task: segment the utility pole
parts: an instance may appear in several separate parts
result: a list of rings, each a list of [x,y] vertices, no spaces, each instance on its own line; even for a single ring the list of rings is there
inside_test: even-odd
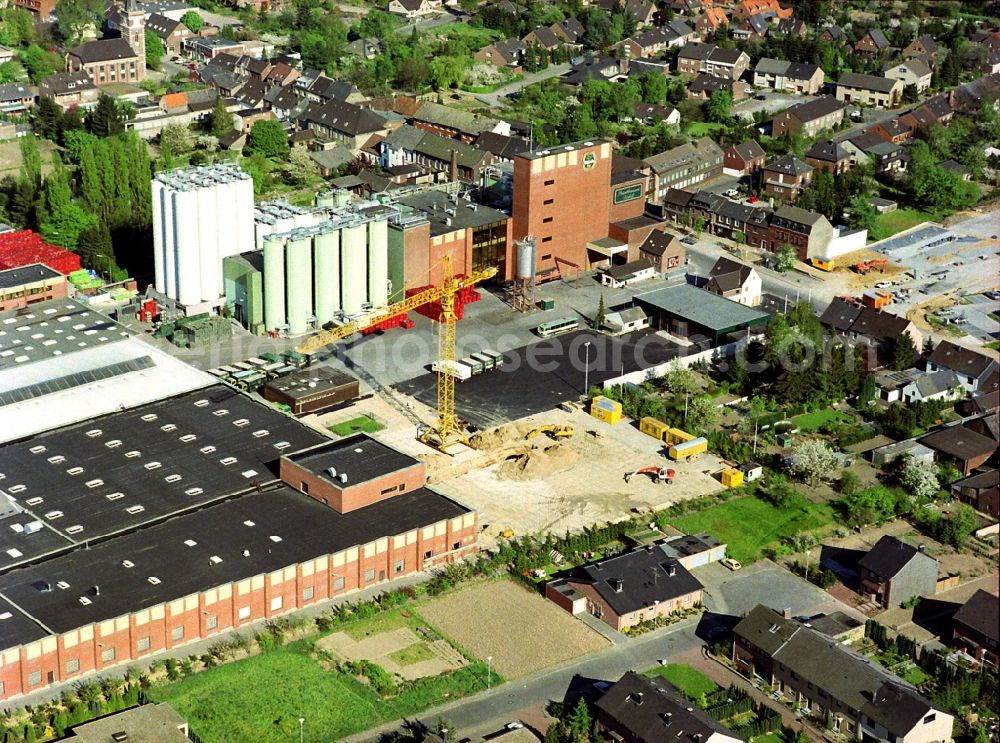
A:
[[[587,341],[584,343],[585,351],[585,375],[584,394],[585,396],[589,394],[589,349],[591,345],[591,341]]]

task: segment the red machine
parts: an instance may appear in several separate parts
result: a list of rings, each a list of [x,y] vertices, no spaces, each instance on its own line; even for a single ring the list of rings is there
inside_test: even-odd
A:
[[[631,473],[626,473],[624,477],[626,483],[630,482],[631,479],[637,475],[644,474],[650,475],[653,481],[657,483],[661,483],[672,484],[674,478],[676,474],[674,469],[658,466],[641,468]]]

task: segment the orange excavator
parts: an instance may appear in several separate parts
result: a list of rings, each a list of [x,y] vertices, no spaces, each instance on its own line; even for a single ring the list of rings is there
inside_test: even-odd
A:
[[[653,466],[638,469],[633,472],[625,474],[624,479],[627,484],[634,477],[641,474],[645,474],[650,475],[653,481],[657,483],[661,483],[672,484],[674,478],[676,474],[675,470],[670,468]]]
[[[888,264],[888,260],[884,258],[878,258],[860,262],[853,265],[852,268],[860,274],[864,275],[873,270],[877,270],[880,272],[884,272]]]

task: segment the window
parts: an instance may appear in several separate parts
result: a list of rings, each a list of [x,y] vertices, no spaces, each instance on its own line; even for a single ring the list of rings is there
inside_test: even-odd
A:
[[[932,722],[936,719],[936,713],[931,713],[924,717],[923,722],[924,724],[928,724]]]
[[[543,201],[543,205],[551,205],[554,203],[554,199],[547,199]]]
[[[453,550],[459,550],[461,547],[461,543],[459,542],[455,542],[457,543],[453,543]]]
[[[38,686],[41,682],[41,671],[34,671],[28,674],[28,683],[29,687]]]
[[[65,672],[67,675],[77,673],[80,668],[80,663],[78,659],[73,659],[67,661],[65,665]]]
[[[543,182],[545,186],[549,186],[554,185],[555,181],[554,179],[550,179]]]
[[[405,566],[405,560],[402,559],[395,562],[394,569],[396,574],[400,574],[404,572]]]
[[[333,584],[333,591],[340,591],[344,590],[345,586],[345,577],[334,577]]]
[[[217,628],[218,624],[218,620],[217,616],[210,616],[206,617],[205,624],[206,630],[213,630]]]
[[[552,259],[552,254],[544,254],[541,258],[543,261]]]
[[[313,599],[314,595],[314,587],[306,587],[303,591],[303,600],[307,601]]]
[[[301,481],[301,492],[308,495],[309,493],[309,486],[307,482],[303,481]]]
[[[373,581],[375,578],[375,569],[366,569],[364,575],[364,580],[367,582]]]
[[[101,659],[103,663],[109,663],[114,661],[116,657],[116,649],[113,647],[109,648],[105,648],[101,654]]]
[[[171,637],[172,641],[179,641],[184,638],[185,630],[184,626],[179,626],[172,629],[171,633]]]
[[[551,242],[553,238],[552,236],[546,236],[542,238],[542,242],[545,243]]]
[[[277,596],[272,598],[270,603],[271,611],[276,611],[281,609],[283,605],[283,596]]]
[[[238,614],[238,618],[241,622],[250,618],[250,611],[251,611],[249,606],[245,607],[239,609]]]
[[[551,223],[553,221],[553,217],[546,217],[542,219],[543,224]]]

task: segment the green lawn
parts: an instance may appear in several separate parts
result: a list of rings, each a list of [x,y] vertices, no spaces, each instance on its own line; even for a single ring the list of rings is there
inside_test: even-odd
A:
[[[903,679],[915,686],[917,686],[931,678],[923,670],[916,666],[903,673]]]
[[[700,137],[709,136],[717,132],[726,128],[724,124],[708,122],[693,122],[687,126],[685,130],[686,134],[692,137]]]
[[[994,341],[984,344],[984,347],[991,350],[1000,351],[1000,341]]]
[[[785,737],[779,732],[773,732],[752,739],[753,743],[786,743]]]
[[[709,678],[699,671],[686,665],[680,664],[668,664],[651,670],[645,675],[654,676],[661,676],[679,689],[687,696],[692,699],[697,699],[703,694],[710,694],[720,688]]]
[[[432,650],[423,642],[418,642],[390,654],[387,656],[402,666],[410,665],[433,659],[435,656]]]
[[[359,432],[372,433],[382,430],[385,427],[367,416],[361,416],[327,427],[331,432],[338,436],[348,436]]]
[[[486,688],[487,667],[478,662],[447,675],[424,680],[395,697],[383,698],[355,678],[322,667],[309,656],[313,646],[307,641],[298,641],[262,654],[196,674],[172,684],[153,687],[149,694],[156,702],[167,701],[190,722],[192,730],[206,743],[249,741],[288,743],[298,731],[298,717],[305,717],[304,740],[313,742],[337,740],[390,720],[412,715],[430,707]]]
[[[828,423],[835,422],[848,422],[850,419],[842,413],[832,408],[825,408],[825,409],[805,414],[792,418],[793,423],[804,432],[811,432],[819,429]]]
[[[878,239],[883,239],[927,221],[940,221],[942,215],[911,208],[899,208],[894,211],[878,216]]]
[[[834,522],[834,513],[829,503],[815,504],[798,495],[785,507],[777,507],[755,497],[751,496],[730,500],[699,512],[682,515],[672,520],[673,526],[687,534],[706,532],[728,545],[726,554],[743,563],[749,563],[759,558],[764,547],[783,538],[822,527]]]

